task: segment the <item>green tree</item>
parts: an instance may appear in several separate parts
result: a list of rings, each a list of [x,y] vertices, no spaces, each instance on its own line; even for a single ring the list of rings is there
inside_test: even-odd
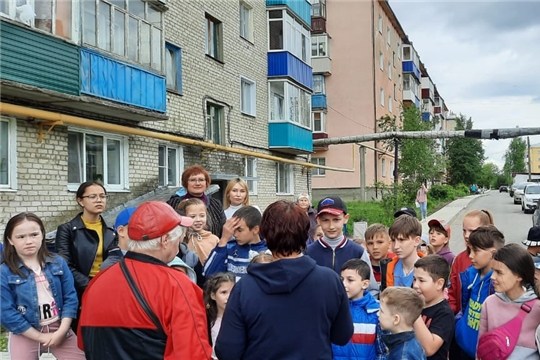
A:
[[[505,160],[503,171],[505,176],[510,179],[512,177],[512,173],[519,172],[526,172],[526,166],[525,162],[527,146],[525,140],[519,137],[517,137],[512,139],[506,152],[504,156]]]
[[[455,185],[462,183],[469,185],[477,182],[481,173],[484,159],[484,150],[480,139],[469,138],[450,138],[447,143],[447,152],[448,160],[447,167],[450,184]],[[471,118],[467,119],[464,115],[460,115],[456,120],[456,130],[470,130],[473,126],[473,122]]]
[[[487,163],[482,166],[481,173],[477,182],[480,187],[491,188],[495,188],[497,184],[497,180],[500,173],[499,169],[496,164],[491,163]]]

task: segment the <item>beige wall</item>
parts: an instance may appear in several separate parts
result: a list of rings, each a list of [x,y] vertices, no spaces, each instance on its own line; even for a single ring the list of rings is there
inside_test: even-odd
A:
[[[377,1],[327,0],[327,32],[331,38],[330,47],[330,54],[332,61],[332,74],[326,78],[326,93],[328,106],[327,123],[328,137],[336,137],[374,133],[379,131],[375,124],[375,119],[390,113],[388,103],[388,96],[393,96],[392,114],[399,118],[401,100],[401,85],[398,80],[401,70],[401,55],[398,59],[397,42],[401,40]],[[313,176],[313,189],[337,188],[358,188],[360,184],[360,164],[359,149],[357,145],[331,145],[328,150],[316,152],[312,157],[325,157],[327,166],[355,168],[354,173],[327,172],[323,177]],[[390,156],[376,155],[374,150],[366,150],[365,169],[366,186],[372,186],[375,181],[391,182],[393,172],[389,168],[394,159]],[[393,52],[396,52],[396,64],[392,68],[392,78],[388,79],[388,62],[392,63]],[[383,52],[384,62],[383,71],[379,70],[379,51]],[[391,30],[391,45],[387,46],[386,27]],[[384,88],[384,108],[380,101],[380,87]],[[382,34],[378,29],[379,13],[383,21]],[[382,158],[386,162],[385,177],[381,173]],[[375,148],[374,141],[365,144]],[[396,84],[396,98],[394,98],[394,84]]]
[[[540,173],[540,146],[531,146],[529,155],[531,160],[531,172],[536,173]]]

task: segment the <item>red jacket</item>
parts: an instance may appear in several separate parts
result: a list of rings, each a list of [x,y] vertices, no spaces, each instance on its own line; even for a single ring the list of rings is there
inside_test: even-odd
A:
[[[212,350],[209,343],[205,308],[201,289],[191,282],[186,275],[172,268],[155,258],[143,254],[128,252],[125,256],[126,265],[145,299],[159,320],[165,332],[165,337],[158,332],[156,327],[139,304],[132,292],[123,274],[119,263],[98,274],[90,283],[83,296],[82,311],[79,322],[78,345],[84,351],[88,360],[107,359],[185,359],[196,360],[211,359]]]
[[[448,292],[448,301],[455,315],[460,311],[462,307],[461,302],[461,282],[459,274],[466,270],[466,269],[472,265],[467,250],[464,250],[455,257],[451,268],[450,279],[450,286]]]

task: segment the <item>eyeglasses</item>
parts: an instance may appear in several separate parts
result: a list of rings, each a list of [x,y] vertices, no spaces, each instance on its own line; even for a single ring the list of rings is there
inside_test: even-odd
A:
[[[94,202],[96,202],[98,199],[101,200],[105,201],[109,199],[110,195],[104,194],[96,195],[98,194],[90,194],[92,195],[82,196],[80,197],[83,198],[87,198]]]
[[[205,183],[206,181],[206,179],[204,178],[190,178],[187,180],[191,183]]]

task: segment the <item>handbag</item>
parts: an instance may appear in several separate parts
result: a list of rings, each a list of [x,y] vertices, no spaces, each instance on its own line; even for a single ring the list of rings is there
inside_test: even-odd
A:
[[[420,203],[417,201],[415,201],[415,204],[416,208],[420,208]]]
[[[516,346],[519,335],[522,327],[523,321],[534,305],[537,299],[534,299],[522,304],[518,315],[503,325],[485,333],[479,338],[477,350],[477,358],[480,360],[503,360],[508,358],[511,354]]]
[[[152,310],[148,304],[146,300],[140,291],[131,274],[125,262],[125,258],[120,261],[120,267],[134,295],[137,300],[147,315],[157,328],[158,334],[164,341],[168,338],[157,316]]]

